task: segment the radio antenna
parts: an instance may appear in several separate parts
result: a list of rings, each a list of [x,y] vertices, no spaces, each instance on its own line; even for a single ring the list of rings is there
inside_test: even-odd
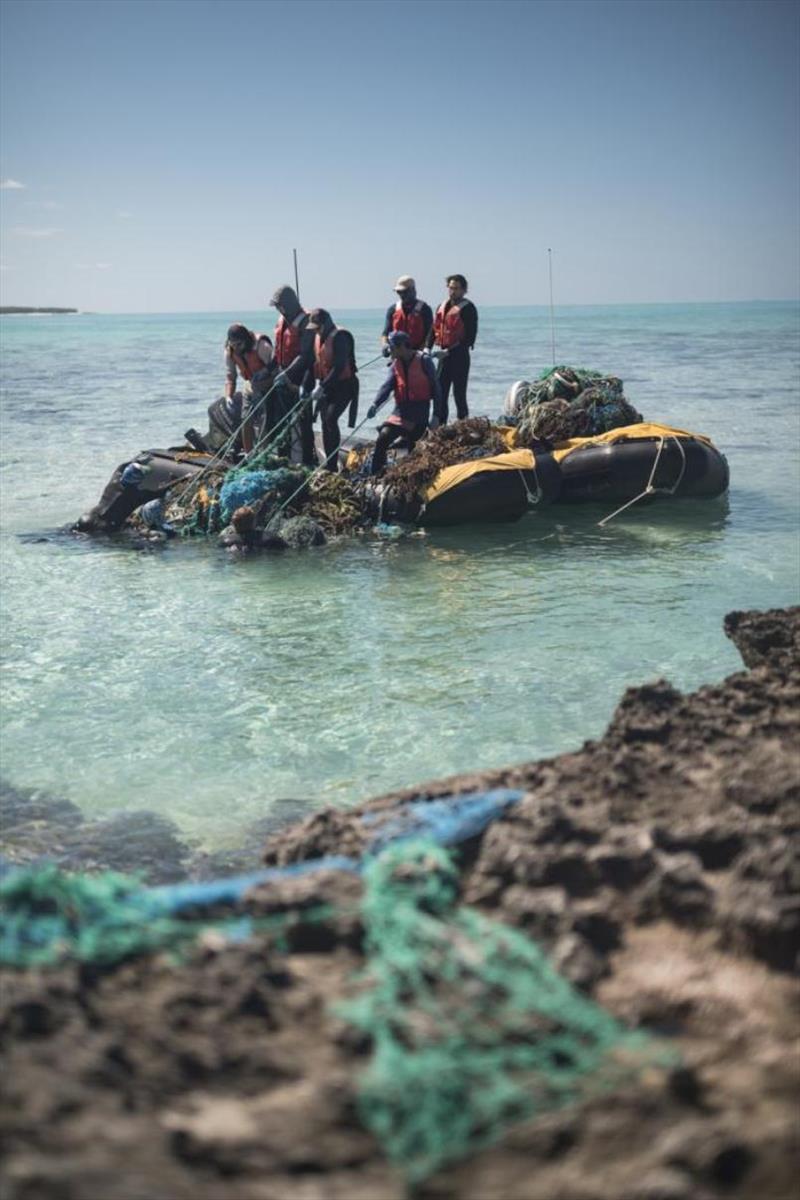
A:
[[[554,368],[556,365],[555,340],[554,308],[553,299],[553,282],[552,259],[552,250],[548,247],[549,284],[550,304],[551,334],[551,347],[553,363]]]

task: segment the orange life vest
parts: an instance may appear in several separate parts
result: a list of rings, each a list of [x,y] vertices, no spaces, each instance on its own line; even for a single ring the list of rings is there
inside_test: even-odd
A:
[[[286,321],[284,315],[280,316],[275,328],[275,355],[278,366],[284,368],[290,366],[300,351],[302,331],[308,317],[307,311],[301,309],[291,322]]]
[[[255,339],[254,346],[242,356],[232,352],[233,360],[240,375],[247,381],[251,381],[258,372],[266,369],[266,365],[262,360],[257,351],[258,342],[268,336],[262,333],[254,334]]]
[[[392,317],[392,331],[405,331],[409,335],[413,349],[418,350],[422,348],[425,340],[426,331],[422,314],[423,310],[423,301],[417,300],[409,313],[404,310],[402,302],[396,304]]]
[[[432,398],[432,384],[422,365],[422,356],[418,351],[406,366],[397,360],[392,363],[395,381],[395,397],[398,405],[429,403]]]
[[[461,313],[462,309],[470,302],[465,298],[456,302],[447,301],[441,304],[436,312],[434,320],[434,329],[435,343],[445,349],[449,349],[464,342],[466,333]],[[445,313],[446,304],[451,305]]]
[[[314,372],[318,381],[326,378],[334,366],[334,336],[341,331],[334,326],[324,341],[318,332],[315,338],[315,359]],[[348,380],[354,377],[355,371],[355,363],[351,356],[350,360],[340,373],[336,382]]]

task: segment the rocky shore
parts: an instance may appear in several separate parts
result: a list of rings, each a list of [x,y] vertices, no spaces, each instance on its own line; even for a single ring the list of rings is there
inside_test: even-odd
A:
[[[365,847],[364,813],[390,812],[403,802],[497,787],[518,788],[524,797],[456,853],[462,903],[527,934],[546,950],[561,974],[631,1028],[648,1031],[675,1050],[674,1065],[640,1071],[618,1090],[518,1124],[493,1146],[433,1174],[413,1192],[421,1200],[789,1200],[796,1195],[798,1122],[798,994],[795,981],[800,923],[798,833],[800,609],[729,615],[724,622],[748,669],[687,696],[662,681],[626,691],[603,738],[558,758],[438,781],[422,789],[380,797],[353,811],[323,811],[267,834],[264,862],[281,866],[331,854],[359,857]],[[3,972],[0,1023],[6,1066],[2,1086],[2,1200],[382,1200],[402,1200],[407,1185],[357,1117],[356,1090],[372,1046],[334,1011],[334,1002],[352,994],[364,955],[360,876],[330,870],[254,889],[243,904],[250,915],[298,914],[280,937],[266,933],[235,945],[209,935],[179,964],[160,954],[109,968],[71,965],[51,971]],[[5,855],[22,863],[47,852],[47,826],[24,806],[35,797],[10,796],[18,837],[5,838]],[[61,860],[81,865],[81,815],[64,810]],[[176,848],[166,878],[212,870]],[[104,861],[95,836],[92,865],[121,865]],[[228,865],[245,869],[249,848]]]

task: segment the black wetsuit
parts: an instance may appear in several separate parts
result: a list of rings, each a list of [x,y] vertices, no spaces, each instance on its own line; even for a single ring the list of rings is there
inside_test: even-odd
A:
[[[477,309],[470,300],[461,308],[461,318],[464,326],[465,336],[463,341],[450,349],[446,355],[440,360],[439,373],[445,422],[448,416],[448,404],[450,389],[452,385],[458,420],[468,416],[469,411],[467,403],[467,384],[470,368],[470,352],[477,337],[478,319]]]
[[[349,407],[348,427],[353,428],[356,422],[360,381],[355,373],[356,367],[353,335],[346,329],[337,329],[333,338],[333,366],[326,376],[318,381],[324,389],[324,395],[318,402],[318,409],[321,421],[323,442],[327,470],[338,472],[338,450],[341,440],[338,421]],[[343,379],[338,377],[349,369],[352,377]],[[311,387],[311,376],[307,376],[305,388]]]

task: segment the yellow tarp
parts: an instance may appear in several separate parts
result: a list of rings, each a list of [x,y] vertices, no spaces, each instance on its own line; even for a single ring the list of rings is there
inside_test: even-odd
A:
[[[532,470],[535,465],[535,457],[532,451],[525,449],[517,449],[507,453],[466,462],[448,467],[439,472],[433,482],[423,494],[424,500],[428,503],[478,473],[489,471],[516,470]]]
[[[552,457],[559,463],[575,450],[592,445],[610,445],[622,440],[629,441],[665,437],[689,438],[711,444],[711,439],[705,435],[689,432],[664,425],[644,422],[633,425],[617,428],[591,438],[576,438],[557,444]]]

